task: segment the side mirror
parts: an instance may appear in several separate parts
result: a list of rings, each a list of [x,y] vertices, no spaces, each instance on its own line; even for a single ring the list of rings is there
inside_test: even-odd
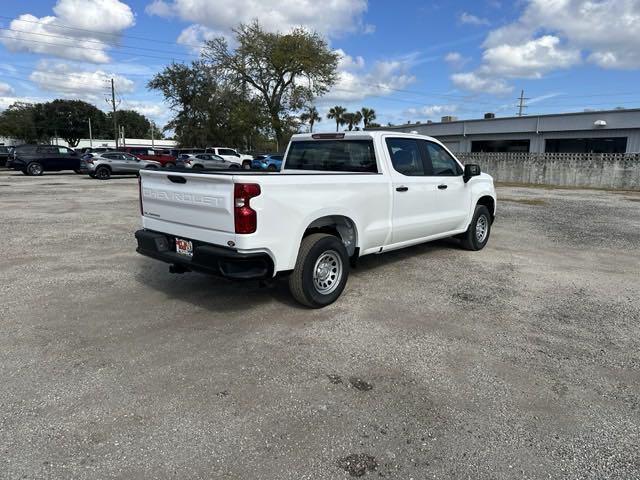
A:
[[[481,169],[479,165],[475,164],[468,164],[466,165],[465,165],[463,177],[465,183],[467,183],[472,177],[477,176],[481,174]]]

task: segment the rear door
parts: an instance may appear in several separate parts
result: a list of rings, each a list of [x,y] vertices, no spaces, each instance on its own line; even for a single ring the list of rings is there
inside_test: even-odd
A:
[[[392,244],[404,243],[438,234],[440,231],[434,219],[437,215],[437,209],[435,205],[438,178],[430,177],[425,160],[425,155],[421,140],[403,137],[386,137],[385,141],[392,167],[391,173],[393,202],[392,219]]]
[[[42,165],[44,170],[55,171],[60,169],[61,161],[59,151],[56,146],[41,146],[37,148],[37,160]]]
[[[160,231],[189,237],[189,227],[195,232],[201,231],[235,233],[233,204],[234,196],[233,176],[229,175],[178,173],[165,173],[161,171],[142,170],[141,175],[141,192],[143,212],[147,228],[152,228],[154,222],[162,222]],[[171,229],[170,224],[176,227]]]

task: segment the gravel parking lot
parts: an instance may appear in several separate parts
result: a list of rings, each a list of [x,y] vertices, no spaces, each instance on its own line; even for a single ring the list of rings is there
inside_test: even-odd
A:
[[[318,312],[300,308],[290,297],[285,282],[264,289],[255,284],[232,283],[198,274],[169,275],[167,266],[136,254],[133,233],[139,226],[136,178],[116,178],[106,183],[71,174],[48,174],[35,178],[0,171],[0,221],[3,243],[0,259],[0,478],[111,478],[340,479],[364,473],[364,478],[640,478],[640,193],[510,187],[499,187],[499,212],[488,247],[482,252],[463,251],[451,240],[362,259],[340,301]]]

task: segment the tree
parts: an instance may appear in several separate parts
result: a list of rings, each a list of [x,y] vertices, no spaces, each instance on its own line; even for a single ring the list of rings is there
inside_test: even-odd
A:
[[[300,120],[304,123],[309,123],[309,131],[313,133],[313,127],[316,122],[320,122],[321,118],[315,106],[310,106],[312,107],[308,107],[307,111],[300,115]]]
[[[71,100],[57,99],[43,105],[44,114],[47,121],[45,133],[49,136],[59,137],[65,140],[71,148],[76,147],[82,138],[88,138],[89,133],[88,128],[88,121],[91,117],[92,125],[99,131],[104,124],[105,120],[105,114],[95,106],[80,100]]]
[[[336,122],[336,132],[338,132],[340,126],[345,124],[343,116],[347,111],[347,109],[341,106],[333,106],[329,111],[327,115],[327,119],[334,119]]]
[[[131,138],[146,138],[150,136],[151,126],[151,122],[143,115],[133,110],[118,110],[116,116],[118,127],[124,127],[125,136]],[[106,114],[107,124],[109,125],[113,125],[113,111]]]
[[[278,149],[283,145],[293,113],[299,110],[316,96],[324,95],[337,80],[337,67],[339,55],[330,49],[325,39],[317,33],[298,28],[287,34],[265,32],[257,21],[248,24],[242,24],[234,30],[236,47],[234,51],[230,50],[227,40],[221,37],[206,42],[203,51],[203,58],[208,61],[217,73],[240,85],[255,90],[269,117],[270,125],[277,139]]]
[[[345,123],[348,127],[348,130],[351,131],[362,121],[363,117],[360,111],[343,113],[342,117]]]
[[[0,136],[10,137],[21,140],[26,143],[34,143],[42,141],[48,137],[44,127],[44,118],[42,104],[32,104],[21,102],[15,102],[0,114]]]
[[[258,100],[250,98],[241,84],[231,82],[220,76],[208,65],[200,60],[188,65],[173,63],[165,68],[163,72],[156,74],[148,84],[148,88],[158,90],[162,93],[175,115],[164,129],[175,131],[175,138],[180,145],[203,147],[219,144],[232,146],[255,145],[261,140],[267,122],[263,106]]]
[[[361,112],[362,118],[364,125],[365,129],[372,125],[372,123],[376,118],[376,114],[374,109],[363,107],[360,112]]]

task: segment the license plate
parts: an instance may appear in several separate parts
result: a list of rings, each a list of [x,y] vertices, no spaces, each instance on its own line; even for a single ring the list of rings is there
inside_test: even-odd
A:
[[[192,241],[177,238],[175,239],[176,249],[176,253],[188,256],[193,256],[193,246]]]

